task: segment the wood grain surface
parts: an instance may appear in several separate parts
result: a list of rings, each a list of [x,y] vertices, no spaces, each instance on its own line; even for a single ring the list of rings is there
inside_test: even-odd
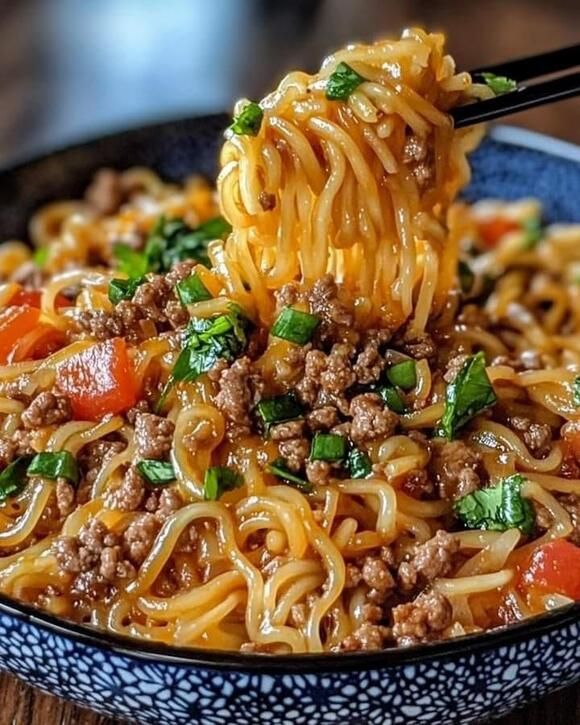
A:
[[[413,23],[446,31],[459,67],[472,67],[580,41],[580,6],[577,0],[489,0],[483,2],[423,0],[293,0],[292,4],[265,0],[200,0],[139,3],[127,0],[100,0],[94,4],[64,0],[0,0],[0,26],[4,31],[0,51],[0,163],[81,137],[95,135],[106,129],[135,125],[156,118],[225,110],[239,94],[257,98],[289,67],[314,68],[324,54],[351,39],[371,39]],[[118,723],[39,692],[8,675],[0,675],[0,725],[114,725]],[[580,687],[574,687],[554,694],[498,722],[502,725],[578,725],[580,721]],[[578,99],[518,115],[509,121],[580,143],[580,103]],[[181,28],[190,28],[192,43],[167,41],[167,37],[180,37]],[[119,31],[130,27],[132,56]]]

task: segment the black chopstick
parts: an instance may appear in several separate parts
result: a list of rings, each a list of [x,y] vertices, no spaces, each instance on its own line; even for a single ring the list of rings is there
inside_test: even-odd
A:
[[[490,120],[545,104],[580,95],[580,72],[576,71],[530,85],[520,86],[514,90],[489,99],[455,108],[451,114],[457,127],[463,127]],[[470,72],[475,82],[485,82],[484,74],[488,73],[498,76],[504,76],[519,83],[523,81],[570,70],[580,65],[580,44],[553,51],[477,69]]]
[[[571,46],[535,55],[500,63],[490,66],[480,68],[470,71],[472,77],[482,76],[483,73],[491,73],[501,76],[505,76],[518,82],[571,69],[580,64],[580,44]]]

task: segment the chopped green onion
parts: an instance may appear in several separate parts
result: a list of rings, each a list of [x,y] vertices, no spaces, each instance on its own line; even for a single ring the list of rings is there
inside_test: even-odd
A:
[[[115,305],[124,300],[128,300],[132,299],[138,287],[146,281],[146,279],[144,276],[138,277],[126,279],[114,278],[109,282],[108,291],[109,300]]]
[[[204,498],[207,500],[218,500],[227,491],[232,490],[243,485],[243,479],[241,475],[233,469],[223,466],[216,466],[206,470],[204,477],[203,490],[204,488]]]
[[[113,255],[117,262],[117,266],[119,270],[130,278],[139,278],[144,276],[148,270],[148,260],[144,254],[135,250],[125,243],[117,243],[113,245]]]
[[[282,479],[288,483],[294,486],[298,489],[306,493],[312,492],[313,488],[312,484],[296,475],[288,469],[284,459],[278,458],[269,464],[267,467],[268,472]]]
[[[35,265],[40,268],[43,268],[48,260],[49,252],[48,246],[42,246],[37,248],[33,254],[32,260]]]
[[[394,412],[400,414],[404,414],[406,411],[406,404],[398,390],[396,388],[389,385],[385,385],[380,388],[378,392],[389,409]]]
[[[580,375],[574,379],[572,386],[573,397],[574,403],[576,407],[580,407]]]
[[[466,261],[460,260],[458,266],[458,276],[461,289],[464,294],[468,294],[472,291],[475,279],[475,275]]]
[[[310,341],[316,329],[320,323],[320,319],[314,315],[291,308],[287,307],[279,315],[271,329],[272,335],[300,345],[304,345]]]
[[[33,456],[21,456],[4,468],[0,474],[0,502],[5,501],[8,497],[16,495],[22,491],[26,483],[26,473]]]
[[[543,232],[541,220],[537,217],[531,217],[522,224],[522,228],[524,232],[523,249],[527,251],[533,250],[541,239],[543,235]]]
[[[350,66],[344,62],[340,62],[334,71],[329,77],[326,87],[326,98],[330,100],[334,100],[347,101],[352,92],[366,80]]]
[[[486,372],[485,357],[482,351],[468,358],[452,383],[447,386],[445,408],[441,423],[441,432],[450,440],[454,438],[457,430],[479,413],[494,405],[497,400],[493,387]]]
[[[249,102],[234,119],[230,127],[233,132],[238,135],[247,135],[256,136],[260,129],[263,117],[263,111],[259,104],[255,102]]]
[[[372,462],[369,456],[358,448],[352,448],[347,455],[346,464],[347,471],[350,478],[357,479],[366,478],[372,471]]]
[[[496,486],[480,489],[461,498],[454,505],[454,512],[467,528],[500,531],[504,531],[511,528],[519,528],[524,534],[531,534],[534,528],[535,515],[531,502],[521,496],[521,487],[525,480],[520,474],[514,474],[500,481]]]
[[[347,451],[347,441],[343,436],[334,434],[316,433],[311,443],[310,460],[335,461],[341,461],[346,457]]]
[[[73,455],[68,451],[60,451],[58,452],[42,452],[35,455],[32,459],[27,469],[27,476],[37,476],[51,479],[64,478],[75,485],[78,484],[79,476],[77,463]]]
[[[257,412],[261,417],[267,431],[271,425],[286,422],[297,419],[303,416],[304,410],[293,394],[288,394],[266,399],[262,399],[257,406]]]
[[[501,76],[488,72],[480,73],[487,86],[493,91],[495,95],[499,95],[513,91],[517,89],[518,85],[516,81],[505,76]]]
[[[176,287],[177,295],[184,306],[206,300],[212,299],[212,295],[206,287],[197,273],[177,283]]]
[[[404,390],[411,390],[417,385],[416,364],[414,360],[408,360],[397,364],[389,368],[386,373],[387,378],[391,384],[399,387]]]
[[[146,481],[154,486],[163,486],[172,483],[176,478],[175,472],[173,466],[170,462],[166,462],[153,459],[143,459],[137,463],[136,467]]]

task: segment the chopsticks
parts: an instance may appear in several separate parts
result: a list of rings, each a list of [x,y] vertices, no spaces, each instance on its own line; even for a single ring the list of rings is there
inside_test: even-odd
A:
[[[478,102],[455,108],[451,113],[458,128],[494,119],[541,105],[580,95],[580,70],[529,85],[518,85],[524,81],[571,70],[580,65],[580,44],[528,57],[518,59],[470,71],[475,82],[484,82],[483,74],[488,73],[509,78],[517,82],[518,86],[515,90]]]

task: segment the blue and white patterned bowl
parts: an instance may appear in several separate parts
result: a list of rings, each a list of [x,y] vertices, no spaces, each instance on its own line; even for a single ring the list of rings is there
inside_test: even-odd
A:
[[[123,716],[144,723],[223,725],[324,725],[383,725],[399,723],[465,723],[501,715],[552,690],[580,681],[580,603],[492,633],[396,651],[325,656],[311,655],[276,658],[169,648],[160,645],[144,644],[68,623],[0,596],[0,667],[46,691],[110,715]],[[72,198],[81,193],[97,166],[151,165],[163,176],[177,180],[195,171],[212,176],[224,117],[214,117],[175,122],[122,133],[59,152],[0,173],[0,239],[25,236],[27,218],[37,205],[54,198]],[[580,221],[580,148],[526,132],[500,126],[473,156],[474,176],[466,195],[469,200],[490,197],[513,199],[535,195],[544,202],[547,221]]]

